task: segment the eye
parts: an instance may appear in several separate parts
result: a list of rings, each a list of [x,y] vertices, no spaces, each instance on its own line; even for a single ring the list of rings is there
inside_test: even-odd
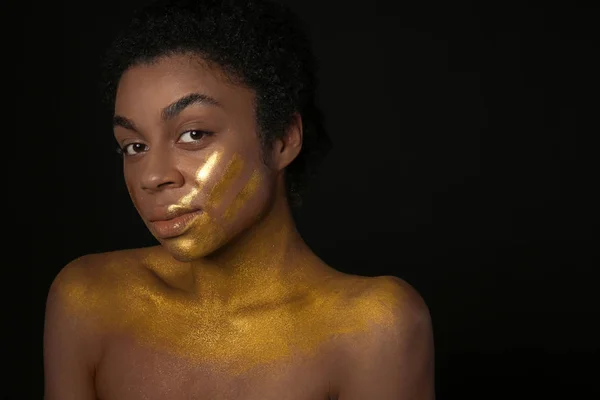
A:
[[[130,155],[128,156],[134,155],[147,151],[148,147],[148,146],[142,143],[133,143],[126,145],[122,148],[122,152],[126,155]]]
[[[210,134],[209,132],[198,130],[192,130],[184,132],[180,135],[179,140],[180,142],[185,143],[189,143],[196,142],[200,140],[205,136]]]

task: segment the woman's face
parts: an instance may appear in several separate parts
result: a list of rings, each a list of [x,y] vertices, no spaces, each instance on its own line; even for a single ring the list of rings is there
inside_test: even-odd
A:
[[[275,192],[277,171],[264,164],[257,130],[253,90],[229,82],[218,68],[209,67],[197,57],[186,55],[176,55],[160,58],[149,64],[136,65],[125,71],[118,85],[115,108],[114,133],[124,156],[124,174],[127,187],[136,208],[150,231],[175,258],[182,261],[189,261],[212,253],[259,219],[269,208]]]

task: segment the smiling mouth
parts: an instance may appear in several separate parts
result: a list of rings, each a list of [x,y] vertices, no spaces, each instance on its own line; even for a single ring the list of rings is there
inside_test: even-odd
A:
[[[170,219],[150,221],[153,230],[158,238],[165,239],[181,235],[190,227],[192,223],[202,212],[202,210],[194,210],[177,216]]]

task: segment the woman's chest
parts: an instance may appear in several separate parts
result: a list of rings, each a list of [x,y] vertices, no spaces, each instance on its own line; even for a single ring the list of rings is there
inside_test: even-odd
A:
[[[278,358],[264,357],[264,361],[260,363],[261,354],[238,354],[239,350],[231,349],[229,356],[218,360],[213,353],[201,358],[203,345],[199,345],[199,349],[190,357],[184,357],[164,349],[150,348],[129,337],[115,337],[107,342],[104,355],[96,373],[96,391],[100,400],[173,399],[214,399],[267,400],[271,399],[308,400],[329,400],[329,390],[333,383],[335,367],[333,363],[335,348],[332,342],[325,342],[311,352],[298,352],[290,351],[287,356]],[[259,347],[254,350],[244,347],[245,351],[260,353],[265,351],[265,347]],[[206,351],[210,353],[210,346]]]

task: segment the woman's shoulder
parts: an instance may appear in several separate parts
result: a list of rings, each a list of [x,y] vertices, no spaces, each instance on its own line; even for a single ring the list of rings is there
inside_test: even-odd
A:
[[[56,276],[50,288],[50,295],[59,297],[63,303],[71,309],[90,310],[105,303],[110,303],[112,296],[117,296],[122,290],[130,290],[136,282],[140,282],[144,279],[148,272],[144,265],[144,260],[155,251],[153,247],[148,248],[130,249],[83,255],[70,262],[61,269]]]

